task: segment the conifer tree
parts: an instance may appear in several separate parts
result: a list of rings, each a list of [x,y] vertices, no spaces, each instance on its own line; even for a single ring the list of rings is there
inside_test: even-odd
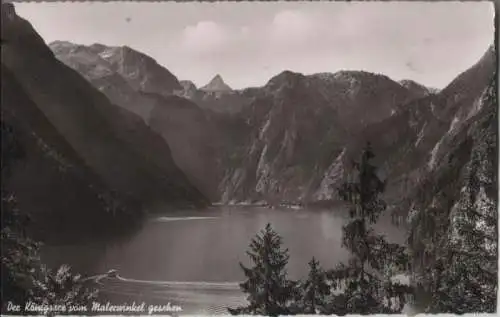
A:
[[[392,279],[393,275],[404,272],[408,267],[408,259],[404,247],[396,244],[388,243],[382,235],[377,235],[371,227],[386,208],[386,204],[380,197],[385,188],[385,183],[378,178],[376,167],[370,163],[374,156],[370,144],[367,144],[363,152],[360,162],[353,162],[353,180],[345,182],[339,190],[339,196],[349,204],[349,221],[343,228],[343,237],[342,246],[348,249],[352,254],[348,264],[342,263],[327,273],[333,282],[333,287],[342,293],[336,297],[345,301],[344,305],[346,313],[355,314],[400,313],[406,302],[410,288]],[[330,313],[338,314],[334,311]]]
[[[2,287],[0,288],[2,297],[2,302],[6,304],[8,300],[20,305],[32,298],[36,279],[36,270],[39,266],[39,261],[38,252],[39,244],[26,236],[24,230],[26,218],[18,212],[15,196],[3,190],[1,199],[2,207],[1,242],[2,251],[0,258]]]
[[[286,266],[289,260],[288,249],[282,250],[282,239],[280,235],[272,229],[271,225],[267,224],[264,230],[253,238],[250,245],[250,251],[246,252],[253,263],[253,267],[248,268],[240,263],[241,268],[242,268],[247,279],[239,285],[242,291],[247,294],[248,306],[234,309],[228,308],[229,312],[234,315],[239,314],[253,314],[273,316],[291,314],[291,307],[296,297],[296,291],[297,282],[288,279]]]
[[[301,292],[302,290],[301,296],[300,307],[301,313],[308,314],[325,313],[327,305],[328,298],[330,294],[330,287],[328,284],[325,271],[321,267],[318,261],[313,257],[309,264],[309,273],[307,279],[302,283]]]
[[[63,264],[55,271],[50,269],[43,265],[41,267],[39,277],[35,282],[37,291],[34,297],[36,302],[40,304],[53,305],[65,305],[66,307],[75,306],[85,306],[97,299],[98,290],[92,287],[91,283],[86,283],[84,278],[82,279],[81,275],[72,273],[69,266]]]
[[[25,215],[21,214],[17,206],[17,201],[14,194],[6,190],[2,186],[1,193],[1,210],[2,214],[1,231],[1,248],[2,250],[0,258],[2,287],[0,288],[2,297],[2,302],[5,303],[9,300],[15,303],[24,303],[33,295],[33,291],[35,279],[34,268],[38,268],[39,260],[37,255],[39,244],[27,237],[25,231],[29,218]],[[13,167],[17,160],[22,159],[26,154],[17,139],[13,127],[6,123],[2,120],[0,125],[1,131],[1,142],[2,148],[1,171],[2,181],[6,181],[11,175]]]

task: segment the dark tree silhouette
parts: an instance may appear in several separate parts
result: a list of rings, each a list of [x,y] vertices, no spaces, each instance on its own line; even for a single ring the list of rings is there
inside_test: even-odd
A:
[[[240,263],[247,280],[240,284],[242,291],[247,294],[248,306],[233,309],[229,308],[229,312],[234,315],[239,314],[255,314],[273,316],[291,314],[291,307],[296,297],[296,290],[297,282],[287,279],[287,273],[286,266],[289,260],[288,249],[282,250],[282,239],[279,234],[274,231],[269,223],[254,239],[253,238],[250,245],[250,249],[247,253],[254,265],[250,269]]]
[[[325,271],[321,267],[318,261],[313,257],[309,264],[309,273],[307,279],[301,283],[301,298],[299,306],[302,313],[307,314],[326,313],[330,292],[330,286],[328,283]]]
[[[349,221],[343,228],[343,238],[342,245],[351,252],[351,258],[348,264],[342,263],[328,272],[328,276],[332,279],[334,288],[342,294],[336,296],[336,301],[344,300],[344,309],[339,312],[330,312],[337,314],[347,313],[356,314],[400,313],[407,299],[407,295],[410,291],[409,287],[395,280],[392,276],[406,271],[409,262],[405,247],[396,244],[388,243],[382,235],[377,235],[371,227],[386,208],[386,204],[380,197],[385,188],[385,183],[378,178],[376,168],[370,161],[375,157],[368,143],[362,154],[360,162],[354,162],[352,180],[344,183],[339,190],[339,196],[349,204]]]

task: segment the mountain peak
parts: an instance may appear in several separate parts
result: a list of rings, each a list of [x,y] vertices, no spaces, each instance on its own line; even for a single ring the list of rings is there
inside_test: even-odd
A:
[[[208,84],[200,88],[201,90],[214,92],[231,91],[233,90],[224,82],[224,81],[221,75],[217,74]]]

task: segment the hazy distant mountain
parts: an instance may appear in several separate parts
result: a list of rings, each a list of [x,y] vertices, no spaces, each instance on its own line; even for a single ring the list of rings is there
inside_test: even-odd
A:
[[[182,88],[176,77],[165,68],[157,63],[154,59],[127,46],[115,47],[96,44],[88,46],[76,45],[69,42],[56,41],[48,44],[57,57],[74,68],[80,70],[91,78],[103,77],[113,73],[121,75],[134,90],[138,90],[149,93],[156,93],[165,96],[171,95],[173,91]]]
[[[180,81],[182,88],[174,92],[174,94],[191,100],[197,104],[201,108],[218,113],[226,114],[237,113],[253,98],[258,88],[249,88],[241,90],[233,90],[225,84],[221,77],[218,74],[209,84],[201,88],[197,88],[193,81],[185,80]]]
[[[54,138],[63,139],[69,146],[74,154],[102,183],[105,188],[121,197],[129,197],[150,209],[169,206],[204,205],[206,200],[200,192],[190,184],[172,160],[170,150],[161,137],[152,131],[135,115],[110,103],[106,97],[94,88],[80,75],[57,60],[29,23],[15,14],[13,5],[2,3],[2,66],[11,74],[9,78],[2,71],[2,77],[17,83],[17,88],[10,100],[23,97],[34,109],[30,111],[46,118],[46,125],[41,127],[41,132],[30,126],[23,128],[26,133],[34,133],[40,136],[39,142],[55,149],[51,153],[71,153],[61,148],[62,141],[58,141]],[[66,208],[70,209],[85,204],[85,198],[79,196],[79,190],[72,191],[68,185],[68,191],[59,190],[57,195],[66,196]],[[43,192],[52,197],[56,195],[57,188],[49,186],[51,180],[42,178],[37,174],[33,174],[32,178],[39,178],[41,186],[46,186]],[[37,208],[48,211],[54,206],[48,196],[42,195],[48,199]],[[19,122],[29,121],[28,112],[17,113]],[[19,184],[12,188],[20,191],[27,190],[27,185]],[[156,87],[152,80],[145,80],[144,87]],[[136,58],[140,65],[151,64],[147,59]],[[125,67],[119,71],[129,74],[133,68]],[[27,199],[37,193],[19,194]],[[49,134],[46,129],[56,130],[58,134]],[[72,176],[68,176],[68,182],[72,182]],[[23,178],[25,182],[31,182],[29,178]],[[130,57],[134,55],[127,52],[123,52]],[[89,174],[82,169],[84,175]]]
[[[178,95],[188,98],[204,109],[223,114],[234,114],[239,112],[255,98],[255,96],[261,93],[260,88],[249,88],[241,90],[236,90],[224,92],[209,92],[201,90],[192,91],[189,93],[183,93]]]
[[[185,99],[179,98],[174,95],[188,96],[199,92],[191,81],[180,81],[166,69],[156,63],[152,63],[150,58],[142,53],[126,48],[120,48],[108,47],[102,44],[97,44],[86,46],[65,42],[55,41],[50,46],[57,58],[80,73],[115,104],[137,114],[155,131],[161,135],[171,148],[174,161],[186,174],[191,182],[208,197],[214,200],[218,200],[218,167],[216,151],[220,139],[214,135],[216,130],[208,114],[203,111],[195,104]],[[150,86],[133,84],[138,74],[143,78],[149,79]],[[137,58],[122,58],[124,52]],[[118,61],[121,66],[117,67],[109,61]],[[132,72],[119,71],[123,68],[138,72]],[[146,65],[143,61],[150,61]]]
[[[94,44],[90,46],[80,45],[64,41],[56,41],[48,45],[57,58],[68,66],[76,70],[107,96],[112,102],[124,108],[137,114],[146,121],[149,119],[149,114],[153,107],[149,101],[141,98],[135,93],[139,91],[167,96],[178,90],[183,88],[175,76],[148,56],[128,47],[110,47],[100,44]]]
[[[208,92],[228,92],[233,90],[227,85],[219,74],[218,74],[207,84],[199,89]]]
[[[164,97],[157,95],[156,96],[149,94],[148,97],[156,100],[156,104],[152,111],[148,123],[150,127],[164,138],[172,150],[172,155],[176,163],[186,174],[192,183],[213,201],[219,201],[218,183],[221,177],[220,173],[223,168],[220,164],[220,151],[224,141],[224,137],[210,113],[203,110],[190,100],[175,96]]]

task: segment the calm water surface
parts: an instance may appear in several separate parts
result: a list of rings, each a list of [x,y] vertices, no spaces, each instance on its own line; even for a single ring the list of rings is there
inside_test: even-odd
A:
[[[250,264],[245,253],[252,237],[270,223],[283,238],[284,247],[289,249],[290,259],[288,270],[292,278],[300,278],[306,276],[308,268],[307,263],[314,255],[324,268],[330,268],[340,261],[346,261],[349,253],[340,247],[344,219],[340,212],[311,210],[281,210],[256,207],[216,207],[199,211],[186,211],[155,216],[148,220],[142,229],[127,240],[115,244],[95,243],[86,245],[48,246],[44,248],[43,259],[50,265],[69,264],[76,270],[89,274],[106,272],[110,269],[117,269],[121,279],[106,279],[104,282],[110,294],[119,295],[127,300],[170,301],[180,303],[191,312],[220,312],[221,307],[230,303],[235,303],[243,299],[236,283],[244,278],[238,263]],[[389,220],[383,218],[377,225],[378,231],[386,234],[390,241],[402,242],[403,236],[402,230],[391,225]]]

